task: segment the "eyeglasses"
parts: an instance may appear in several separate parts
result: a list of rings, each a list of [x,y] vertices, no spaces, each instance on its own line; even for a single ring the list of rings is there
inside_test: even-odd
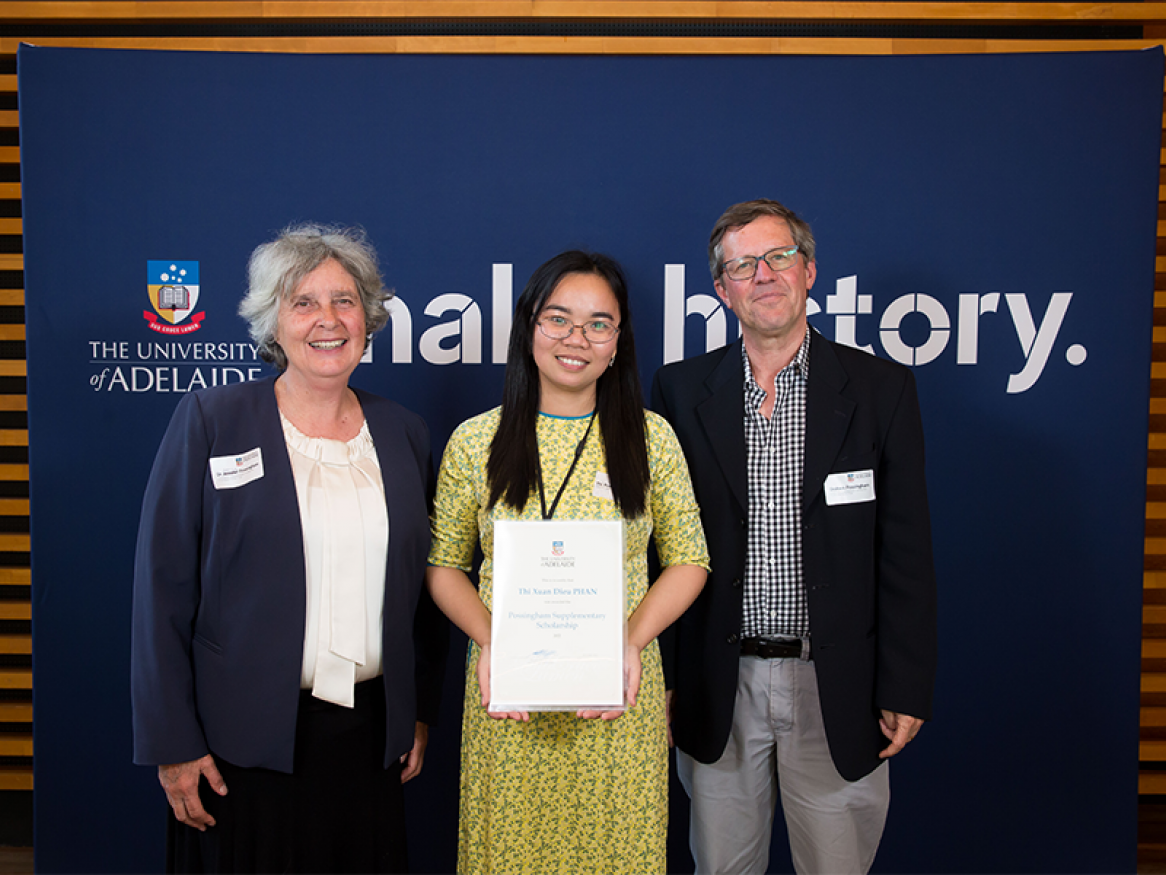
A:
[[[562,340],[570,337],[577,327],[585,338],[592,343],[601,344],[609,342],[615,338],[619,331],[619,327],[606,320],[596,320],[577,325],[561,315],[547,315],[537,322],[539,329],[546,337],[556,340]]]
[[[731,279],[739,281],[751,279],[755,276],[759,262],[763,259],[772,271],[779,272],[789,269],[795,262],[799,247],[795,245],[790,247],[781,247],[770,250],[760,256],[745,256],[725,262],[723,266],[723,273]]]

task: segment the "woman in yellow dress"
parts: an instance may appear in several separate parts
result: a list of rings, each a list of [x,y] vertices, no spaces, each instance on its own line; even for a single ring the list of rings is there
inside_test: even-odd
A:
[[[560,254],[537,269],[517,302],[510,340],[502,406],[462,423],[447,444],[438,481],[428,584],[435,601],[471,639],[466,676],[461,763],[459,873],[644,873],[665,871],[668,780],[664,684],[657,638],[698,596],[707,575],[707,549],[684,457],[668,423],[643,408],[625,280],[617,263],[605,256],[572,251]],[[625,654],[625,711],[488,713],[494,520],[624,520],[627,647]],[[653,536],[663,572],[649,588],[647,549]],[[484,556],[476,589],[469,577],[478,543]]]

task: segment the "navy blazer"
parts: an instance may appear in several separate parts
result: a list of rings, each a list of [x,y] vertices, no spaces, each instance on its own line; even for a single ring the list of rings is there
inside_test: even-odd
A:
[[[187,394],[177,407],[159,449],[144,497],[135,564],[131,669],[135,763],[168,764],[195,760],[210,752],[240,766],[292,772],[305,631],[306,591],[303,538],[296,489],[271,378]],[[413,746],[415,719],[434,722],[438,703],[448,628],[428,598],[421,599],[430,537],[427,517],[434,488],[429,433],[422,419],[394,402],[355,389],[373,439],[384,485],[389,522],[382,645],[387,721],[385,767]],[[210,458],[241,455],[257,448],[262,452],[263,476],[238,488],[215,489],[209,471]]]
[[[878,726],[880,708],[930,720],[936,658],[936,597],[924,463],[923,433],[914,378],[908,368],[829,341],[815,332],[810,342],[803,489],[803,567],[811,627],[812,651],[828,743],[839,774],[855,781],[876,768],[887,742]],[[686,454],[710,551],[712,571],[700,596],[663,638],[666,679],[674,693],[672,730],[677,745],[700,762],[712,763],[721,757],[730,732],[737,684],[748,524],[747,456],[745,443],[742,350],[740,341],[710,353],[660,368],[654,380],[651,406],[671,423]],[[827,506],[822,489],[828,474],[874,470],[875,501]]]

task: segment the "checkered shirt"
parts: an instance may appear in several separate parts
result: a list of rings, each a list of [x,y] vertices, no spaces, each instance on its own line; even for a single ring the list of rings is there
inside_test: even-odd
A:
[[[793,360],[775,377],[775,408],[769,421],[759,412],[767,394],[755,381],[747,355],[742,347],[744,373],[745,423],[749,491],[748,536],[742,628],[742,636],[807,636],[810,631],[803,576],[802,547],[802,497],[806,403],[809,366],[810,330],[807,334]]]

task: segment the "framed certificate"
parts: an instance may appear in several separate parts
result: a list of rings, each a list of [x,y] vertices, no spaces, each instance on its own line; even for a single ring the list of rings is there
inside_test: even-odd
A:
[[[491,664],[491,711],[615,710],[624,707],[625,592],[624,575],[624,534],[622,521],[547,520],[543,521],[497,521],[494,525],[494,555]]]

